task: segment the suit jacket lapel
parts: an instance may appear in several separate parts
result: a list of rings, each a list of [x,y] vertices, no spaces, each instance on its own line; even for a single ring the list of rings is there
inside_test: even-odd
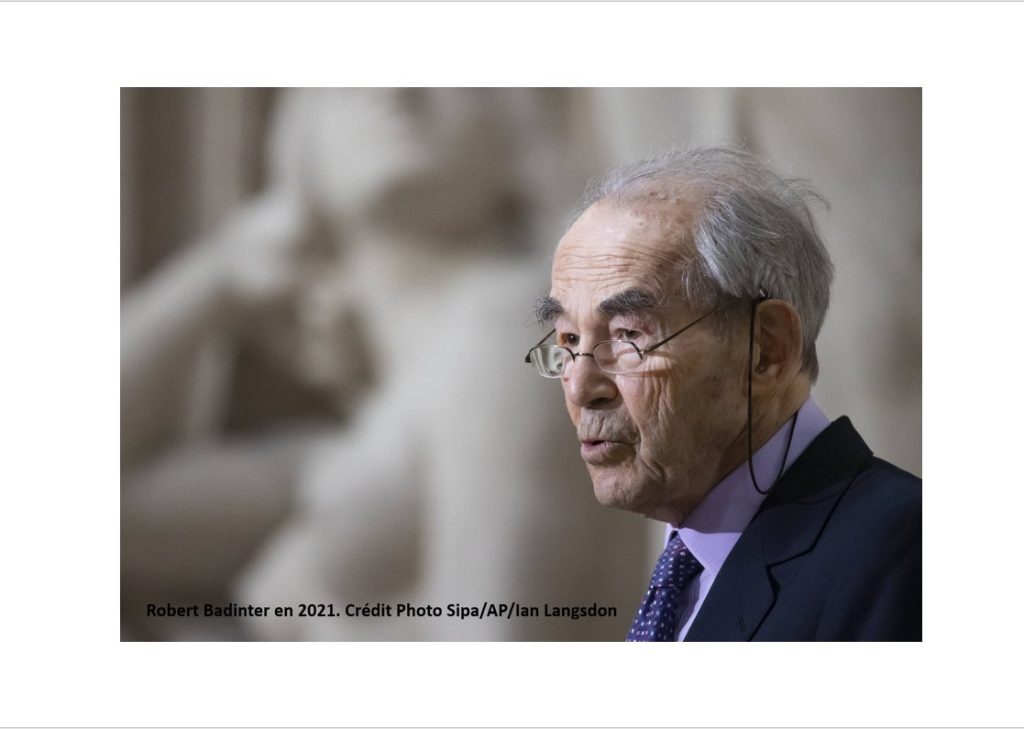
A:
[[[765,563],[764,544],[760,534],[752,535],[753,531],[761,532],[756,519],[743,533],[724,564],[700,610],[685,637],[685,641],[744,641],[750,638],[772,606],[775,596]]]
[[[793,558],[812,549],[843,493],[871,456],[871,452],[845,416],[835,421],[818,436],[775,486],[727,558],[685,639],[689,641],[724,641],[749,640],[770,611],[776,597],[776,588],[770,574],[772,566]]]

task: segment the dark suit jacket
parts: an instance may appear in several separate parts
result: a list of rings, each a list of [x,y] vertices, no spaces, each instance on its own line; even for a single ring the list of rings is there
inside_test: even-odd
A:
[[[760,640],[784,641],[921,640],[921,480],[874,456],[846,417],[841,417],[817,437],[773,489],[729,555],[684,640],[691,641]]]

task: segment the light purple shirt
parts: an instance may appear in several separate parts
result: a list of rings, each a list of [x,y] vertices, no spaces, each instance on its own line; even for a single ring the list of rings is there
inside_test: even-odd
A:
[[[748,462],[741,465],[714,487],[678,528],[680,538],[703,567],[698,579],[691,582],[684,597],[684,609],[677,640],[683,640],[728,555],[766,497],[755,489],[749,473]],[[783,472],[788,469],[810,444],[831,422],[809,397],[800,408]],[[767,491],[774,485],[786,448],[792,421],[788,420],[752,457],[758,485]],[[669,525],[665,541],[677,527]]]

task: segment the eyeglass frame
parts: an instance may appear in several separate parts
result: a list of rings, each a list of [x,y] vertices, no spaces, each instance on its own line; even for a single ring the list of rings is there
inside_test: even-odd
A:
[[[542,346],[563,349],[570,353],[573,363],[580,356],[591,357],[602,371],[612,375],[627,375],[631,372],[610,372],[600,365],[593,353],[596,348],[606,343],[619,343],[628,344],[634,348],[642,363],[645,355],[657,349],[710,316],[722,310],[738,300],[733,299],[706,313],[677,331],[642,351],[633,341],[617,339],[604,340],[595,344],[590,353],[582,352],[574,352],[568,347],[556,344],[544,345],[544,342],[556,332],[558,328],[554,328],[543,337],[537,344],[530,348],[524,359],[524,363],[533,366],[541,376],[550,379],[562,378],[562,373],[550,376],[544,375],[531,360],[531,353]],[[761,301],[765,298],[762,291]]]

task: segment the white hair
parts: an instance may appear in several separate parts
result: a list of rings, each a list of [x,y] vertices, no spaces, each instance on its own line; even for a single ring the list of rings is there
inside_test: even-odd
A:
[[[709,147],[665,152],[653,158],[624,165],[591,182],[569,224],[595,203],[605,199],[626,206],[653,201],[697,206],[685,239],[678,242],[685,250],[681,287],[692,305],[709,309],[730,298],[757,299],[763,294],[790,302],[800,317],[803,336],[802,369],[816,380],[818,367],[815,344],[828,308],[833,266],[809,208],[811,202],[828,203],[804,181],[783,178],[752,154],[733,147]]]

